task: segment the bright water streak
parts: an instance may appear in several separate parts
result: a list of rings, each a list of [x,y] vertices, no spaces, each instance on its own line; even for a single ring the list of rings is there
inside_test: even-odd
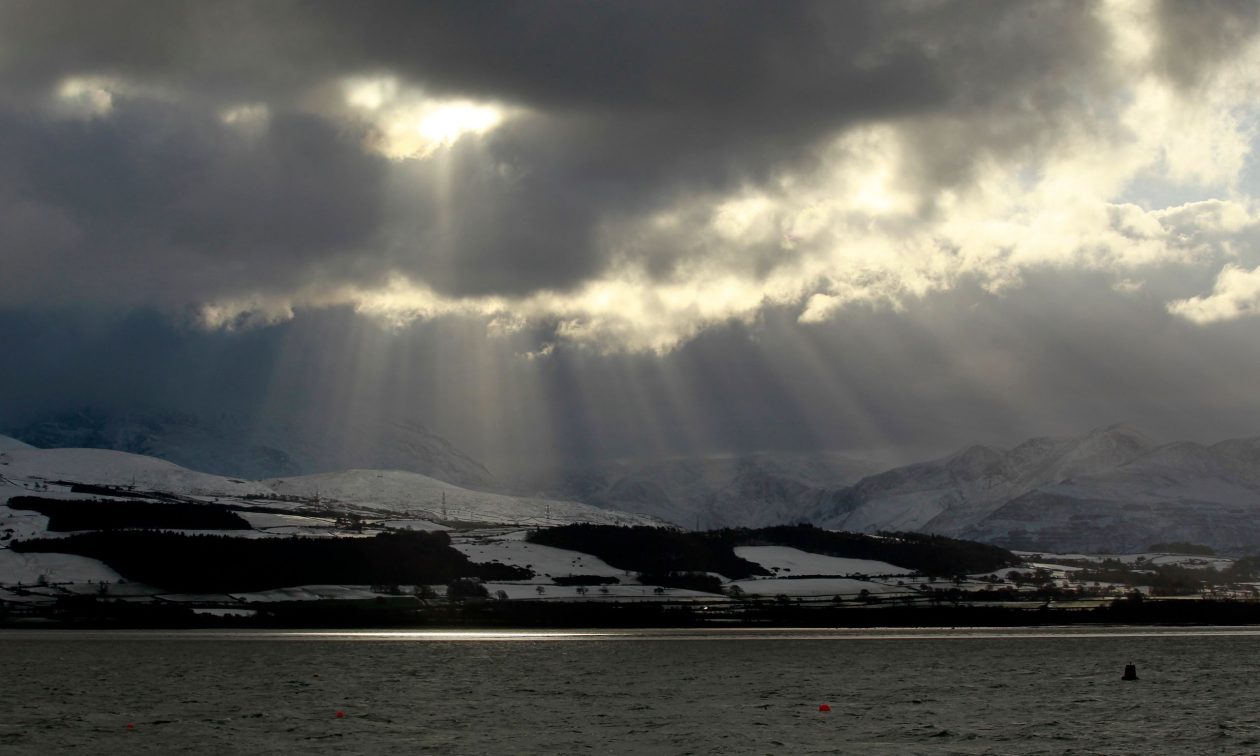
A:
[[[1037,628],[1025,630],[775,630],[366,632],[2,632],[4,668],[0,697],[0,753],[714,753],[1260,753],[1260,631],[1244,629]],[[1127,661],[1137,663],[1141,681],[1123,684],[1118,677]]]

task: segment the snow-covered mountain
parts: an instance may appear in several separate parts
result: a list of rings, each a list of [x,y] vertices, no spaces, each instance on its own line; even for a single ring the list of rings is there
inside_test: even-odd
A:
[[[1240,552],[1260,546],[1260,439],[1229,440],[1208,446],[1186,442],[1158,444],[1134,429],[1117,424],[1074,437],[1032,439],[1008,450],[973,445],[945,458],[897,468],[866,478],[849,488],[835,491],[812,513],[811,521],[825,527],[855,531],[914,530],[986,541],[1013,548],[1050,551],[1119,552],[1143,549],[1155,542],[1184,541],[1206,544],[1223,551]]]
[[[1078,476],[1109,470],[1130,462],[1155,449],[1156,445],[1136,430],[1118,425],[1097,429],[1083,436],[1063,438],[1034,438],[1006,451],[984,446],[971,446],[942,459],[902,466],[864,479],[849,489],[836,492],[812,514],[811,520],[827,527],[866,532],[885,530],[911,530],[953,534],[983,519],[1015,497],[1047,485],[1060,483]]]
[[[144,410],[115,411],[90,409],[47,415],[12,431],[14,437],[40,448],[92,448],[111,449],[161,458],[186,467],[227,476],[255,479],[356,468],[395,469],[417,472],[460,485],[486,490],[498,489],[498,482],[484,466],[414,420],[392,419],[377,422],[355,416],[338,421],[335,427],[319,415],[301,422],[283,418],[246,419],[232,414],[198,415],[183,412]]]
[[[536,526],[583,522],[605,524],[658,525],[663,523],[650,517],[607,510],[576,502],[518,497],[475,491],[407,471],[356,470],[263,481],[249,481],[197,472],[166,461],[142,455],[103,449],[54,449],[18,448],[0,452],[0,505],[15,495],[27,494],[38,485],[53,484],[58,488],[48,495],[61,495],[68,484],[83,484],[124,488],[137,494],[152,492],[202,499],[261,503],[270,506],[290,506],[294,497],[306,500],[300,504],[334,512],[395,516],[401,519]]]
[[[766,525],[797,522],[805,518],[828,492],[849,485],[881,468],[876,463],[829,452],[809,453],[786,453],[779,452],[728,456],[676,458],[647,462],[620,462],[584,467],[571,467],[520,476],[514,489],[578,499],[600,507],[647,513],[689,528]]]
[[[1187,442],[1164,445],[1126,464],[1087,475],[1078,476],[1022,494],[960,531],[963,536],[1031,550],[1119,551],[1140,549],[1156,542],[1183,541],[1206,544],[1228,552],[1248,551],[1260,545],[1260,438],[1226,441],[1208,446]]]
[[[687,527],[755,526],[806,521],[829,528],[854,531],[913,530],[981,540],[1024,550],[1107,552],[1139,551],[1156,542],[1191,541],[1238,554],[1260,546],[1260,438],[1231,440],[1209,445],[1184,442],[1161,444],[1126,426],[1108,426],[1076,437],[1032,439],[1007,450],[973,445],[947,457],[871,474],[874,464],[834,454],[766,454],[609,464],[554,471],[518,480],[514,495],[483,492],[489,487],[480,467],[424,432],[401,424],[391,448],[404,456],[438,465],[447,479],[410,470],[361,469],[298,476],[230,477],[200,472],[149,456],[105,449],[37,449],[0,436],[0,499],[21,491],[11,481],[89,483],[243,501],[248,497],[299,497],[322,508],[405,519],[535,525],[580,522],[651,524],[666,521]],[[179,421],[138,426],[152,431],[135,443],[142,447],[162,446],[170,456],[226,453],[228,437],[188,431],[188,444],[180,445]],[[322,439],[284,453],[286,459],[315,458],[332,444]],[[352,429],[343,440],[347,449],[371,447],[368,430]],[[127,423],[113,421],[96,426],[103,438],[109,430],[125,441]],[[470,475],[479,485],[459,485],[448,479]]]

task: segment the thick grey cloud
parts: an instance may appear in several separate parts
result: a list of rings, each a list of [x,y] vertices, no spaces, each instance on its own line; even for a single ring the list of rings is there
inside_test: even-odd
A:
[[[1174,0],[1161,0],[1157,5],[1158,37],[1158,55],[1165,73],[1181,86],[1192,87],[1201,83],[1203,76],[1219,63],[1230,60],[1260,26],[1260,6],[1246,0],[1228,0],[1210,3],[1191,3]]]
[[[575,286],[606,266],[614,250],[596,238],[602,224],[671,206],[682,197],[713,196],[788,173],[814,170],[817,143],[847,126],[879,119],[946,118],[915,135],[914,170],[923,182],[960,183],[977,158],[1033,144],[1080,92],[1106,79],[1098,22],[1084,5],[749,3],[355,3],[104,3],[13,3],[0,10],[0,72],[17,125],[7,136],[11,154],[34,153],[41,162],[13,161],[0,179],[16,195],[47,174],[63,178],[63,191],[45,187],[36,222],[70,227],[25,232],[57,245],[72,236],[80,270],[115,266],[109,248],[115,239],[156,262],[173,250],[229,262],[243,296],[276,280],[364,281],[397,269],[451,295],[522,292]],[[421,174],[409,186],[430,187],[449,175],[445,210],[426,188],[393,197],[394,217],[379,217],[384,172],[373,155],[353,153],[355,136],[331,133],[304,114],[343,76],[391,75],[432,95],[483,98],[523,107],[532,113],[496,131],[476,154],[452,155],[448,164],[401,167]],[[109,119],[50,125],[40,104],[68,77],[119,78]],[[215,119],[219,109],[255,101],[275,112],[261,143],[247,143]],[[156,279],[165,296],[197,301],[222,297],[229,283],[193,265],[184,280]],[[104,212],[158,245],[94,227]],[[333,247],[357,255],[353,271],[325,262]],[[655,248],[652,253],[665,260],[685,257],[690,250]]]
[[[374,235],[381,205],[382,160],[364,156],[359,148],[322,120],[295,114],[274,118],[266,134],[247,142],[189,109],[157,102],[120,103],[108,119],[45,121],[12,111],[0,113],[0,154],[4,223],[0,228],[5,267],[20,274],[0,278],[0,296],[10,302],[70,302],[88,300],[146,306],[179,306],[218,296],[296,287],[318,267],[360,248]]]

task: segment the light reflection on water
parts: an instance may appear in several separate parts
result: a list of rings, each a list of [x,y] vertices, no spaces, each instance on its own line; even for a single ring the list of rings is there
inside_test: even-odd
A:
[[[575,753],[914,753],[1260,753],[1260,627],[1073,627],[1069,628],[803,629],[786,628],[513,630],[509,629],[177,631],[0,631],[5,656],[0,694],[0,751],[7,753],[347,753],[538,754]],[[1127,662],[1137,664],[1140,682],[1119,681]]]

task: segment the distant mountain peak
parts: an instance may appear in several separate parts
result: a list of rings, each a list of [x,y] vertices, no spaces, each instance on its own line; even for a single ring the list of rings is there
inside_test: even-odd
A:
[[[1160,444],[1141,431],[1125,424],[1114,424],[1093,429],[1083,437],[1078,445],[1084,446],[1105,444],[1120,445],[1150,450],[1156,448]]]
[[[967,447],[947,458],[947,465],[951,470],[978,475],[986,472],[1002,462],[1003,452],[988,446],[976,444]]]
[[[201,415],[175,410],[143,408],[109,409],[84,406],[70,411],[46,414],[11,432],[15,438],[41,448],[86,448],[109,449],[157,457],[199,471],[251,479],[284,477],[352,468],[375,468],[411,471],[469,488],[491,490],[499,488],[498,481],[483,465],[413,418],[390,418],[379,422],[357,417],[331,427],[320,418],[246,417],[223,412]]]

